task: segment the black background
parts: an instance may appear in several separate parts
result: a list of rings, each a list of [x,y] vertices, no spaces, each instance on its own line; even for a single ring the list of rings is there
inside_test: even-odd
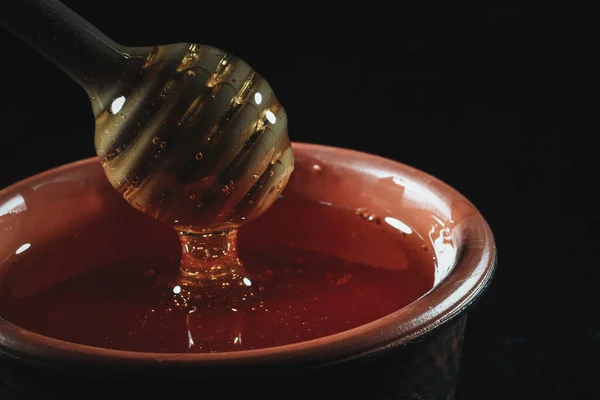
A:
[[[63,1],[115,40],[128,45],[162,44],[183,41],[211,44],[240,56],[267,78],[288,112],[291,140],[352,148],[385,156],[418,167],[446,181],[472,200],[490,223],[499,249],[499,268],[492,286],[470,315],[458,392],[458,399],[596,398],[595,382],[599,374],[600,334],[598,287],[598,151],[593,138],[599,134],[593,81],[599,70],[592,62],[599,48],[592,37],[592,11],[563,8],[405,6],[384,2],[346,3],[185,1],[104,0],[95,2],[68,0]],[[0,187],[58,165],[93,155],[93,116],[85,93],[59,70],[5,31],[0,31]]]

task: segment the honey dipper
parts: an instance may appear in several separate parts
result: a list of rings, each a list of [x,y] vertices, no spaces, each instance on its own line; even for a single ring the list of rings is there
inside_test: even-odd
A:
[[[262,214],[278,197],[293,170],[293,156],[287,132],[286,113],[267,82],[241,59],[214,47],[198,44],[182,43],[162,46],[128,47],[117,44],[57,0],[4,0],[0,23],[61,68],[89,94],[96,121],[95,147],[110,183],[135,208],[173,226],[181,232],[208,234],[234,228]]]

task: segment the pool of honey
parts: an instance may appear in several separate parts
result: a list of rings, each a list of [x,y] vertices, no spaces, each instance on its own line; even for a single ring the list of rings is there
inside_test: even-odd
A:
[[[180,245],[173,230],[136,212],[117,213],[86,222],[85,226],[47,243],[36,243],[4,264],[0,276],[0,317],[33,332],[71,342],[106,348],[146,352],[220,352],[264,348],[310,340],[351,329],[385,316],[411,303],[433,287],[435,259],[431,246],[415,233],[402,232],[387,225],[384,219],[358,210],[345,210],[330,204],[282,198],[264,215],[240,229],[239,236],[239,256],[249,278],[243,281],[252,288],[253,298],[241,297],[232,303],[230,298],[197,303],[193,310],[174,307],[172,281],[178,272],[180,260]],[[119,248],[110,244],[120,242]]]

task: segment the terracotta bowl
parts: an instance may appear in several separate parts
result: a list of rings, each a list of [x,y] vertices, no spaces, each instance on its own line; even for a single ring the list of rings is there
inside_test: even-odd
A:
[[[260,398],[452,399],[454,394],[467,312],[489,284],[495,267],[496,251],[493,236],[486,222],[474,206],[458,192],[430,175],[400,163],[355,151],[309,144],[295,143],[296,170],[283,195],[328,203],[350,209],[364,208],[381,217],[397,217],[430,242],[437,258],[434,288],[411,304],[385,317],[351,330],[314,340],[266,349],[210,354],[158,354],[110,350],[65,342],[33,333],[0,318],[0,399],[61,398],[74,394],[82,398],[121,398],[124,394],[144,397],[193,395],[205,398],[239,398],[256,395]],[[7,261],[23,243],[43,243],[61,232],[86,233],[86,225],[95,218],[110,218],[123,213],[137,213],[121,200],[107,182],[97,159],[87,159],[42,173],[0,191],[0,283],[12,265]],[[108,251],[121,255],[128,251],[118,234],[94,248],[80,250],[74,257],[95,257]],[[46,268],[45,275],[51,280],[65,273],[59,266],[43,262],[30,268]],[[366,244],[356,253],[363,258],[383,257]],[[44,277],[34,281],[23,279],[23,285],[43,285]],[[123,235],[135,233],[125,225]],[[252,223],[261,224],[262,217]]]

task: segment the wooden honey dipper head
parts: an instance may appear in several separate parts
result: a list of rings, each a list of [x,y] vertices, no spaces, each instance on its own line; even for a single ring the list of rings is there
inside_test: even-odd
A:
[[[287,131],[287,115],[268,83],[241,59],[211,46],[192,44],[179,44],[153,48],[139,69],[127,72],[127,84],[97,107],[95,146],[109,181],[132,206],[182,231],[202,233],[234,228],[259,216],[271,206],[285,186],[293,170],[293,156]]]

